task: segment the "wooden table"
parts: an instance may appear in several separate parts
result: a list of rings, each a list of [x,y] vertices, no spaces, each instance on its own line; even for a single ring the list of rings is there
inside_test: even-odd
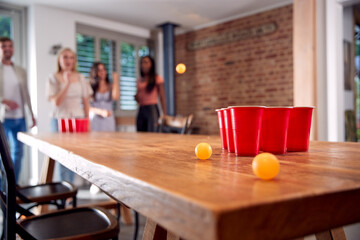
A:
[[[42,152],[98,186],[108,194],[156,222],[173,233],[187,239],[223,240],[232,239],[289,239],[360,221],[360,145],[356,143],[342,143],[312,142],[309,152],[296,152],[278,156],[281,166],[280,173],[273,181],[262,181],[253,175],[251,166],[252,158],[238,157],[221,150],[219,137],[146,133],[95,133],[73,134],[41,134],[35,135],[20,133],[17,137],[27,145],[38,148]],[[213,147],[213,154],[210,160],[199,160],[195,157],[194,148],[198,142],[209,142]]]

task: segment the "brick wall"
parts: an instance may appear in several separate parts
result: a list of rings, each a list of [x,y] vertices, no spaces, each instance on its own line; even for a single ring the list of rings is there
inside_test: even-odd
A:
[[[187,115],[194,112],[195,117],[193,126],[198,128],[200,134],[218,134],[217,114],[213,111],[217,108],[226,107],[230,105],[252,105],[281,106],[293,104],[293,61],[292,38],[292,5],[283,7],[227,22],[206,28],[176,36],[176,63],[183,62],[187,67],[187,71],[181,75],[176,73],[176,102],[177,114]],[[187,50],[187,44],[195,40],[200,40],[210,36],[214,36],[233,31],[237,31],[254,27],[275,21],[278,30],[270,34],[236,41],[221,45],[209,47],[193,51]]]

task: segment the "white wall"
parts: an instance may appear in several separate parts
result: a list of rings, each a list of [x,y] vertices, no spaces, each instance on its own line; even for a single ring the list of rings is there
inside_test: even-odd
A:
[[[344,122],[344,83],[343,50],[343,7],[337,1],[331,0],[327,0],[326,3],[326,69],[327,82],[326,86],[327,96],[327,125],[328,141],[344,141],[345,137]]]
[[[29,58],[29,72],[30,92],[35,113],[37,117],[38,125],[38,132],[46,132],[50,131],[50,117],[51,105],[45,97],[45,87],[48,76],[56,71],[56,61],[57,57],[49,53],[50,48],[56,44],[60,44],[64,47],[69,47],[75,50],[76,46],[76,23],[78,23],[123,33],[134,36],[145,38],[150,38],[150,30],[121,23],[64,10],[34,4],[28,8],[28,22],[29,40],[28,44]],[[39,175],[39,169],[42,163],[43,156],[37,157],[37,151],[33,151],[33,163],[34,169],[32,170],[33,182]]]
[[[313,111],[317,113],[317,130],[318,140],[322,141],[326,141],[328,138],[328,132],[327,109],[327,95],[326,58],[326,11],[325,6],[326,0],[316,0],[316,34],[317,54],[316,52],[317,60],[317,70],[316,68],[317,80],[316,92],[317,96],[316,101],[317,108]]]

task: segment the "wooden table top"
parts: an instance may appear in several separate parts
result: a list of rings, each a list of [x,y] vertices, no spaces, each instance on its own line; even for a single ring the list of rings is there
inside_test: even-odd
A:
[[[225,239],[268,239],[287,239],[301,236],[360,221],[360,143],[348,143],[311,142],[309,152],[296,152],[278,156],[280,163],[280,173],[273,181],[264,181],[257,178],[252,172],[252,157],[238,157],[221,149],[220,138],[216,136],[186,135],[147,133],[118,133],[47,134],[34,134],[18,133],[19,140],[58,161],[84,178],[97,185],[111,196],[155,221],[172,232],[186,239],[204,239],[208,240]],[[213,156],[208,160],[198,160],[193,151],[198,142],[209,142],[213,148]]]

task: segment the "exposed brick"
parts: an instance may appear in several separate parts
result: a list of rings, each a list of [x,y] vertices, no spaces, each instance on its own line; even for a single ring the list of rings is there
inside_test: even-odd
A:
[[[199,128],[201,134],[219,134],[215,109],[235,105],[256,105],[281,106],[293,104],[293,79],[292,20],[292,5],[286,6],[228,22],[176,36],[176,62],[183,62],[187,67],[187,71],[181,75],[176,73],[176,95],[177,113],[184,115],[195,113],[194,126]],[[271,34],[210,47],[194,51],[187,51],[187,44],[192,41],[253,27],[273,21],[277,26],[277,31]]]

